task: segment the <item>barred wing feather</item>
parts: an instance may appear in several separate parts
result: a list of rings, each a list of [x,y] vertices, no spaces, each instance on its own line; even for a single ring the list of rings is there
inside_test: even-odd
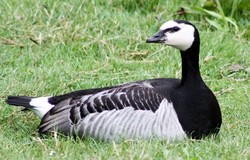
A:
[[[60,132],[67,135],[90,136],[98,139],[113,140],[119,140],[122,138],[133,138],[137,137],[146,138],[152,136],[153,133],[158,136],[163,135],[169,130],[159,131],[162,126],[158,121],[164,119],[158,111],[160,106],[165,106],[165,111],[169,109],[176,114],[171,103],[155,91],[153,87],[147,85],[135,83],[118,87],[116,88],[106,90],[93,94],[64,100],[55,106],[51,111],[46,114],[42,120],[39,130],[40,133],[50,132],[56,129]]]

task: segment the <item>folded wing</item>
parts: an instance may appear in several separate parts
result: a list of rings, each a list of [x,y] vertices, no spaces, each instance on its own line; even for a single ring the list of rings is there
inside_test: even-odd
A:
[[[161,105],[164,105],[163,110],[169,109],[173,110],[176,117],[176,114],[171,103],[170,103],[149,84],[143,83],[133,83],[126,85],[120,86],[112,89],[108,89],[97,93],[65,99],[59,103],[54,107],[44,116],[40,125],[39,132],[44,133],[50,132],[56,130],[66,135],[89,136],[102,139],[116,139],[122,137],[128,138],[141,137],[148,137],[153,135],[151,134],[164,134],[160,132],[156,132],[157,121],[165,119],[160,115],[163,113],[157,113]]]

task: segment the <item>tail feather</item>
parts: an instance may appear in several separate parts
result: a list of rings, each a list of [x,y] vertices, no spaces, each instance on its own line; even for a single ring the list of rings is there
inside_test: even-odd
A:
[[[21,106],[25,107],[30,109],[34,107],[30,105],[31,100],[35,97],[21,96],[8,96],[6,100],[6,103],[10,105]]]
[[[8,96],[6,100],[6,104],[7,103],[11,105],[20,106],[26,107],[24,108],[32,110],[39,118],[41,118],[55,105],[50,104],[48,101],[49,97],[37,97],[19,96]]]

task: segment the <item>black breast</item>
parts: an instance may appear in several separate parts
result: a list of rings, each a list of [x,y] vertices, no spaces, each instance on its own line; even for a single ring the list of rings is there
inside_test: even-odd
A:
[[[219,131],[222,122],[220,108],[215,96],[209,88],[205,84],[202,84],[191,87],[178,88],[171,93],[171,97],[172,101],[180,122],[185,132],[193,138],[198,139],[209,134],[217,134]]]

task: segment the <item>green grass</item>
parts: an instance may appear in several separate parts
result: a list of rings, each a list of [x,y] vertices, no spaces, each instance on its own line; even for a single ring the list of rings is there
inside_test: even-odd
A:
[[[250,126],[250,80],[249,64],[250,60],[249,36],[244,34],[249,23],[249,8],[243,11],[238,22],[239,28],[239,33],[224,32],[213,29],[200,16],[189,14],[182,16],[176,15],[176,11],[183,6],[191,6],[202,3],[198,1],[186,2],[181,0],[171,1],[155,0],[149,3],[138,1],[118,1],[98,2],[78,1],[74,0],[70,2],[54,1],[45,1],[41,2],[26,0],[22,2],[11,0],[2,0],[0,7],[0,107],[0,159],[190,159],[194,160],[201,159],[250,159],[250,138],[249,134]],[[7,95],[23,95],[40,96],[61,94],[76,90],[94,87],[103,87],[131,81],[161,77],[180,77],[180,54],[176,49],[159,45],[146,44],[145,40],[156,32],[159,26],[165,21],[176,18],[189,20],[194,23],[200,31],[201,37],[201,45],[200,64],[203,77],[206,82],[215,93],[219,101],[223,117],[223,124],[218,137],[205,138],[200,141],[188,140],[181,142],[168,143],[153,139],[149,141],[130,141],[119,143],[110,143],[95,141],[91,139],[75,140],[59,136],[59,138],[49,137],[41,139],[37,133],[37,127],[40,121],[30,112],[20,112],[20,108],[9,106],[4,102]],[[231,73],[229,68],[234,64],[240,64],[244,68],[237,72]]]

